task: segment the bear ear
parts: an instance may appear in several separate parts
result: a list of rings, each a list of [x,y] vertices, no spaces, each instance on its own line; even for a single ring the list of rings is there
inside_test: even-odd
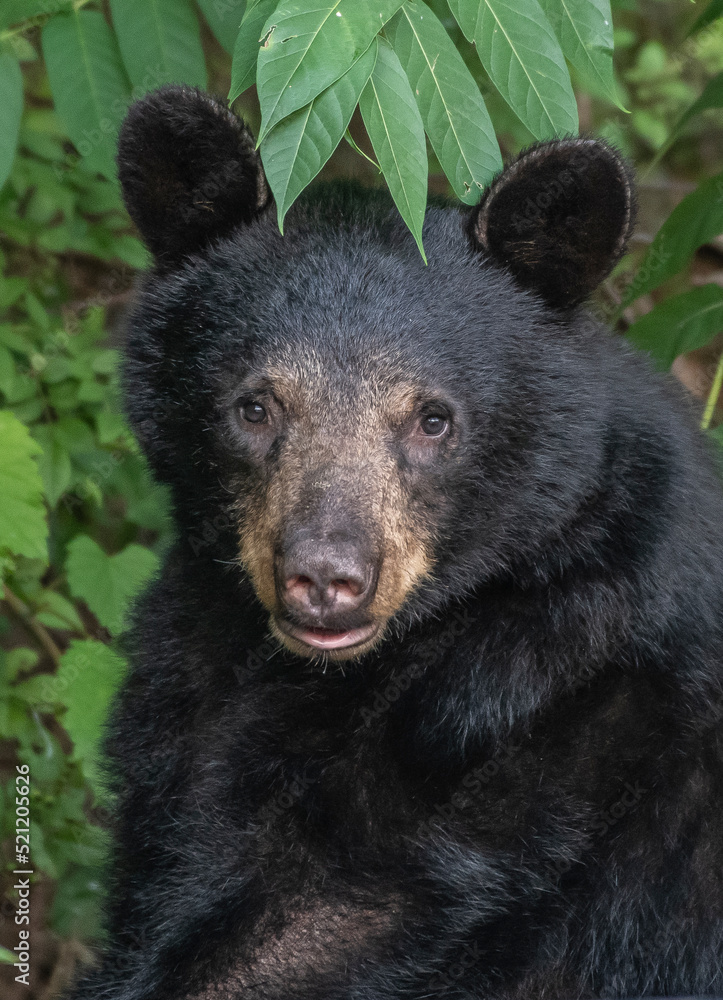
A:
[[[225,106],[197,89],[178,86],[165,86],[131,105],[120,132],[117,162],[123,195],[128,211],[147,245],[161,266],[169,266],[202,247],[215,237],[225,235],[238,225],[251,222],[270,201],[269,192],[252,135],[243,122]]]
[[[582,138],[552,141],[532,146],[505,168],[488,189],[470,217],[470,232],[476,247],[512,273],[521,285],[534,291],[553,307],[567,309],[582,303],[603,280],[623,254],[634,225],[635,203],[633,182],[629,167],[617,152],[599,139]]]

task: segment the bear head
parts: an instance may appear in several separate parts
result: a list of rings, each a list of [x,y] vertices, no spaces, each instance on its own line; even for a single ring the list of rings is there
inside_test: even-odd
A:
[[[131,319],[125,382],[128,413],[158,477],[171,486],[182,544],[201,538],[210,524],[212,544],[191,546],[193,558],[237,567],[239,600],[259,600],[278,640],[298,656],[351,660],[480,584],[526,568],[540,574],[578,557],[589,539],[579,524],[581,510],[599,485],[604,459],[611,384],[621,364],[599,324],[579,308],[623,254],[633,224],[634,196],[628,169],[616,151],[597,139],[571,137],[528,148],[496,178],[473,209],[434,204],[427,211],[424,233],[427,267],[386,193],[346,184],[313,187],[289,212],[283,238],[277,230],[268,188],[252,137],[241,119],[197,89],[167,86],[132,105],[121,132],[117,164],[127,207],[156,262],[142,284]]]

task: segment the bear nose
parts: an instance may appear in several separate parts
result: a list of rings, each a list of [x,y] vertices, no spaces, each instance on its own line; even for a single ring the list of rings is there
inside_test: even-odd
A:
[[[300,612],[317,617],[359,610],[372,596],[374,575],[371,562],[364,557],[359,547],[352,542],[306,539],[298,541],[290,547],[283,560],[281,579],[284,603]]]

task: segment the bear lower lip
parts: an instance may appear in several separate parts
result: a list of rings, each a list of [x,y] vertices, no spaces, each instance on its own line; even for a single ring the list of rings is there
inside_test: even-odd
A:
[[[370,639],[377,631],[377,625],[373,623],[358,628],[340,631],[322,628],[293,628],[290,632],[295,638],[312,647],[322,650],[333,650],[346,648],[364,643]]]

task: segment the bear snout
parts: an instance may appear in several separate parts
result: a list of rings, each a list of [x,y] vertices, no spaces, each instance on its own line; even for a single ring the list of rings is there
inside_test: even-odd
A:
[[[277,562],[277,590],[280,603],[310,625],[327,626],[338,624],[341,617],[348,621],[350,613],[360,612],[368,606],[376,591],[378,572],[373,556],[361,539],[337,532],[330,536],[302,530],[293,535]]]

